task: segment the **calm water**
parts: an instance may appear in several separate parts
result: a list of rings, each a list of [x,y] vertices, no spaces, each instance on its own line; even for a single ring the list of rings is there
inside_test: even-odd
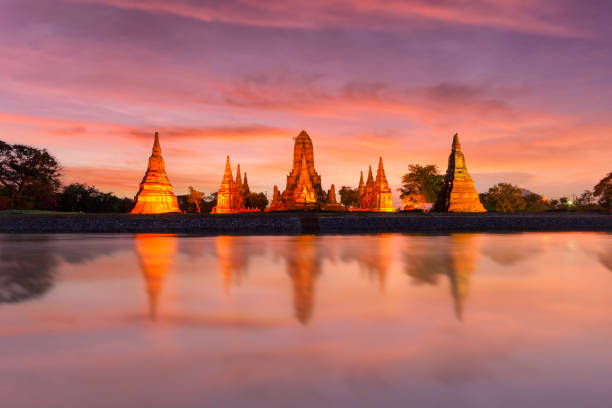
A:
[[[441,236],[402,235],[259,237],[189,237],[166,235],[38,235],[22,236],[0,235],[0,405],[4,407],[339,407],[409,407],[607,407],[612,406],[612,235],[592,233],[533,233],[500,235],[464,234]]]

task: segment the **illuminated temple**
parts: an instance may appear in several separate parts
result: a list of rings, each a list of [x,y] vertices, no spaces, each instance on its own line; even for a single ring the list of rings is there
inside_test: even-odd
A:
[[[378,166],[376,179],[374,179],[371,166],[369,167],[368,178],[364,186],[362,171],[358,188],[359,200],[359,204],[356,210],[380,212],[393,212],[392,194],[385,174],[382,157],[380,157]]]
[[[165,170],[165,166],[159,141],[158,132],[155,132],[154,143],[147,170],[143,178],[138,192],[134,199],[135,205],[131,212],[134,214],[151,214],[175,212],[180,212],[177,199],[173,191]]]
[[[486,210],[480,201],[478,193],[474,186],[474,182],[468,172],[466,165],[464,156],[461,150],[458,134],[454,134],[451,153],[449,157],[448,168],[445,176],[443,185],[433,209],[434,211],[447,212],[485,212]]]
[[[269,211],[305,210],[320,209],[330,211],[344,211],[343,206],[336,201],[335,190],[333,186],[328,195],[323,189],[321,183],[321,177],[316,171],[314,165],[314,150],[312,140],[306,131],[302,130],[295,140],[294,148],[293,167],[287,177],[285,189],[281,195],[277,186],[274,186],[274,192]]]
[[[259,211],[256,209],[254,210],[246,208],[246,198],[250,192],[246,172],[244,175],[244,182],[241,176],[240,165],[238,163],[236,177],[234,181],[229,158],[227,155],[225,170],[221,185],[217,194],[217,205],[212,209],[212,213],[217,214],[222,214],[248,212]]]

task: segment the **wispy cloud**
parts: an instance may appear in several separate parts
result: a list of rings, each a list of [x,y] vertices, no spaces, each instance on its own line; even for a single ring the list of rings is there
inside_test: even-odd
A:
[[[561,37],[585,37],[589,34],[575,27],[551,23],[543,13],[546,2],[539,8],[537,2],[479,0],[456,2],[434,2],[423,0],[400,1],[366,0],[336,0],[331,2],[318,0],[307,2],[277,0],[264,2],[248,0],[234,0],[221,3],[213,1],[195,1],[183,0],[170,2],[161,0],[70,0],[75,2],[103,4],[126,9],[138,10],[153,13],[164,13],[211,23],[217,22],[274,28],[315,28],[360,26],[381,30],[396,30],[402,28],[402,24],[424,22],[465,25]]]

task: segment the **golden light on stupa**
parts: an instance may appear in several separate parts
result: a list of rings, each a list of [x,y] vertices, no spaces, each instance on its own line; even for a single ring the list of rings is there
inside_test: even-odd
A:
[[[294,149],[293,166],[286,178],[286,187],[282,195],[275,184],[274,189],[274,193],[268,211],[310,210],[319,209],[326,211],[344,211],[344,207],[336,201],[335,188],[333,186],[327,194],[323,189],[321,183],[321,176],[316,172],[314,162],[314,149],[312,141],[306,130],[302,130],[295,139]]]
[[[159,297],[162,290],[164,278],[173,261],[174,256],[177,248],[177,237],[174,235],[142,234],[135,235],[135,245],[140,265],[146,281],[146,287],[149,303],[149,315],[152,321],[157,319],[157,310]]]
[[[392,212],[394,212],[392,201],[392,193],[387,180],[384,168],[382,156],[380,157],[377,172],[376,178],[374,179],[371,166],[369,168],[367,180],[365,185],[363,181],[363,173],[361,173],[358,190],[359,198],[359,202],[354,211]]]
[[[154,144],[151,155],[148,162],[148,168],[140,184],[139,190],[135,198],[135,205],[131,212],[133,214],[154,214],[176,212],[180,212],[177,199],[173,191],[165,170],[165,165],[159,141],[159,134],[155,132]]]
[[[465,162],[465,158],[459,140],[458,134],[454,134],[451,152],[448,162],[448,166],[443,185],[433,209],[440,212],[487,212],[479,199],[479,195],[474,186],[474,182],[469,173]]]

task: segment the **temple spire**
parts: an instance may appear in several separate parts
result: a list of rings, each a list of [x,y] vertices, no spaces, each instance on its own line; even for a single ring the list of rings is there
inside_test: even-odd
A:
[[[224,173],[223,182],[229,182],[234,183],[231,167],[230,160],[230,156],[228,155],[226,159],[225,171]]]
[[[474,186],[474,182],[469,173],[466,165],[465,158],[460,144],[457,132],[453,137],[452,149],[448,161],[448,166],[444,180],[444,183],[440,191],[436,202],[433,208],[434,211],[451,212],[485,212],[486,210],[480,201],[478,193]]]
[[[452,148],[455,150],[460,150],[461,148],[460,142],[459,139],[458,133],[455,133],[453,139]]]
[[[164,160],[161,153],[161,146],[159,140],[159,134],[155,131],[154,138],[154,142],[151,155],[148,160],[148,164],[147,169],[139,186],[139,190],[134,199],[135,203],[131,213],[146,214],[174,212],[180,212],[177,199],[172,191],[172,187],[166,173]]]
[[[155,156],[160,156],[162,152],[161,149],[160,141],[159,140],[159,136],[158,132],[155,132],[154,137],[154,143],[152,151],[152,154]]]
[[[241,175],[240,164],[238,164],[237,167],[237,172],[235,181],[238,188],[240,190],[242,186],[242,180]]]
[[[374,183],[374,181],[372,169],[371,164],[369,167],[368,175],[367,179],[366,186],[369,185],[373,185]]]
[[[246,199],[250,192],[250,188],[248,184],[247,174],[248,173],[244,172],[244,176],[242,181],[241,192],[242,196]]]
[[[223,179],[220,187],[217,193],[217,205],[212,209],[211,213],[216,214],[237,213],[245,211],[244,200],[240,183],[240,165],[238,165],[238,172],[236,175],[236,182],[234,182],[229,156],[227,156],[225,169]]]
[[[364,187],[364,182],[363,171],[361,171],[360,174],[360,179],[358,189],[360,189]]]

